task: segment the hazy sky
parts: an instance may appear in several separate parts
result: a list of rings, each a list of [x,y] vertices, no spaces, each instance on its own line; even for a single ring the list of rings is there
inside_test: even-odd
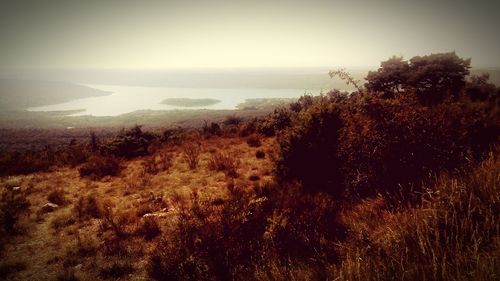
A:
[[[373,66],[393,55],[413,56],[455,50],[460,57],[471,57],[474,66],[500,66],[500,37],[497,32],[500,24],[498,1],[403,1],[389,0],[355,1],[271,0],[231,1],[215,0],[143,1],[76,1],[24,0],[8,1],[0,0],[0,68],[167,68],[216,67],[281,67],[346,66]]]

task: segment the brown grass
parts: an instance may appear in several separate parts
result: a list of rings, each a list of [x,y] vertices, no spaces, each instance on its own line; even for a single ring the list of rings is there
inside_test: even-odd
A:
[[[224,172],[226,176],[233,178],[237,178],[238,174],[237,169],[240,164],[240,160],[234,154],[224,153],[219,152],[212,155],[211,159],[209,161],[209,168],[216,171],[220,171]]]
[[[9,280],[29,280],[33,278],[47,280],[148,280],[169,277],[175,279],[246,280],[402,280],[494,280],[498,279],[499,231],[498,216],[500,163],[494,154],[477,166],[473,165],[458,175],[443,174],[424,186],[425,194],[414,194],[412,201],[400,201],[399,197],[379,196],[340,206],[328,194],[310,195],[302,193],[299,187],[276,186],[272,174],[276,148],[274,139],[262,137],[259,149],[251,148],[244,138],[213,137],[202,141],[203,151],[195,144],[196,168],[192,170],[186,160],[186,146],[178,145],[167,150],[159,149],[152,155],[122,162],[124,169],[117,177],[106,177],[97,182],[82,178],[74,167],[50,172],[0,179],[3,195],[8,187],[21,185],[23,197],[33,210],[37,210],[48,201],[66,201],[56,211],[40,215],[40,221],[26,208],[19,212],[16,226],[26,231],[4,237],[2,263],[8,274],[3,276]],[[148,172],[145,162],[153,163],[155,172]],[[17,267],[11,261],[19,261],[25,266]],[[255,157],[260,150],[266,157]],[[157,164],[164,161],[168,162],[162,168]],[[158,215],[143,218],[145,214]]]
[[[189,143],[184,146],[183,152],[184,154],[184,159],[187,163],[190,169],[193,170],[197,168],[200,154],[201,152],[200,145]]]

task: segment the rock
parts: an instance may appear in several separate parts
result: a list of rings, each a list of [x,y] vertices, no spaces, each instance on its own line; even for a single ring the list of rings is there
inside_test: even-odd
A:
[[[42,206],[41,210],[44,212],[52,212],[59,207],[59,205],[49,202],[47,203],[46,204]]]
[[[82,264],[78,264],[72,268],[76,269],[74,270],[80,270],[82,268]]]
[[[168,214],[165,212],[158,212],[156,213],[149,213],[145,214],[142,216],[143,218],[152,217],[166,217]]]

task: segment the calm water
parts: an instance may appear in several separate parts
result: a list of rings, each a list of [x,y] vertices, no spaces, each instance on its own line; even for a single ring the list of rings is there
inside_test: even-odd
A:
[[[201,109],[235,109],[238,104],[243,103],[246,99],[259,98],[296,98],[307,92],[303,89],[266,89],[238,88],[230,89],[226,88],[222,89],[212,88],[177,88],[155,87],[118,86],[114,85],[84,85],[89,87],[113,93],[107,96],[83,98],[64,103],[52,105],[29,108],[30,111],[58,111],[83,109],[86,110],[73,115],[114,116],[139,110]],[[160,103],[167,98],[190,98],[194,99],[205,98],[217,99],[221,101],[220,103],[213,105],[197,107],[185,107],[165,105]]]

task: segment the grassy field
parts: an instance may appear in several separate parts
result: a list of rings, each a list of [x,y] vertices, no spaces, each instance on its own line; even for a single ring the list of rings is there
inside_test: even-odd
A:
[[[154,154],[120,162],[124,169],[116,176],[106,176],[98,180],[81,177],[77,169],[65,166],[52,168],[47,172],[1,178],[3,205],[4,209],[26,204],[16,224],[16,233],[2,238],[2,252],[0,266],[0,276],[7,280],[150,280],[152,259],[165,239],[175,239],[181,218],[186,223],[196,223],[185,218],[199,204],[204,207],[199,219],[206,224],[219,223],[216,217],[201,217],[213,207],[228,204],[243,204],[246,213],[254,203],[266,198],[258,189],[275,184],[273,169],[278,145],[273,137],[245,138],[235,136],[202,138],[194,134],[189,141],[174,145],[166,144],[158,148]],[[279,258],[270,252],[265,267],[255,267],[249,276],[233,276],[237,280],[323,280],[330,277],[339,280],[384,280],[402,273],[408,274],[408,280],[418,276],[426,276],[432,280],[494,280],[498,277],[499,231],[498,216],[500,163],[494,153],[488,159],[456,176],[441,174],[416,202],[394,205],[398,198],[379,196],[365,200],[343,209],[337,216],[347,236],[320,246],[314,265],[324,267],[322,271],[308,263],[290,263],[291,269],[279,263]],[[271,237],[287,226],[277,213],[268,218],[267,235]],[[234,198],[235,188],[250,198],[242,203]],[[339,256],[333,262],[324,255],[331,246]],[[19,195],[25,200],[6,200],[6,194]],[[321,208],[327,198],[316,197],[314,202]],[[157,169],[152,169],[147,163],[158,163]],[[194,166],[190,166],[193,154],[197,161]],[[47,202],[57,204],[54,208],[46,207]]]
[[[117,262],[128,262],[132,273],[121,276],[125,280],[147,280],[146,269],[147,258],[153,248],[154,240],[145,238],[140,232],[148,218],[144,214],[153,214],[153,218],[160,227],[162,232],[167,232],[177,215],[176,201],[188,199],[194,193],[199,194],[200,198],[214,200],[227,198],[227,184],[233,184],[250,190],[257,182],[272,181],[272,157],[275,143],[273,138],[264,139],[258,148],[251,147],[241,138],[219,138],[204,140],[199,143],[199,158],[195,169],[190,169],[185,158],[184,145],[163,147],[157,151],[155,155],[136,159],[121,163],[124,167],[119,176],[113,177],[109,176],[97,181],[79,177],[78,169],[67,167],[55,167],[49,172],[32,174],[25,176],[5,177],[1,179],[2,191],[6,192],[13,187],[20,186],[19,193],[24,195],[30,206],[19,222],[21,228],[20,232],[7,242],[3,240],[0,274],[10,280],[55,280],[66,271],[73,270],[85,280],[100,279],[104,276],[102,272]],[[114,231],[104,226],[102,218],[79,219],[79,203],[81,199],[93,198],[97,201],[94,211],[99,212],[109,209],[113,214],[112,220],[119,220],[126,232],[134,233],[122,241],[119,251],[126,251],[125,256],[103,244]],[[215,156],[221,153],[230,156],[237,166],[237,175],[234,179],[210,167],[210,163]],[[144,162],[161,155],[168,155],[169,168],[154,175],[144,171]],[[54,211],[48,212],[43,211],[43,206],[52,200],[60,204]],[[256,150],[264,152],[266,156],[260,160],[255,156]],[[18,272],[6,273],[17,268],[23,269]]]

